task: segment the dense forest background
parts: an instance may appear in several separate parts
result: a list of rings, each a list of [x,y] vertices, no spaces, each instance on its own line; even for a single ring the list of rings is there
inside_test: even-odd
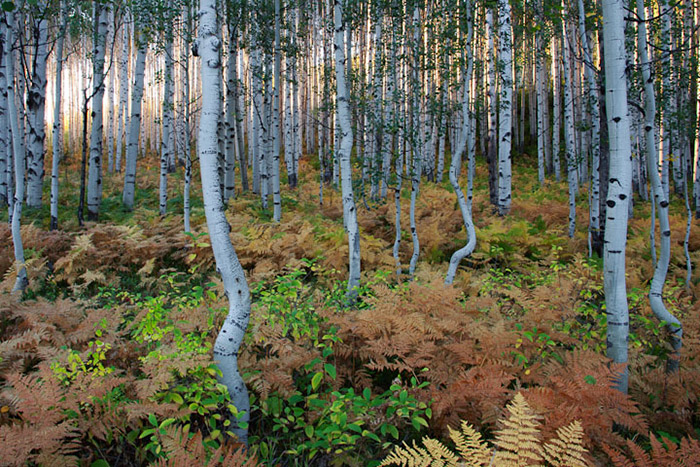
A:
[[[469,0],[135,0],[131,1],[19,0],[2,2],[0,29],[0,207],[0,288],[0,465],[452,465],[698,465],[700,454],[700,283],[694,270],[700,259],[700,172],[698,36],[700,6],[693,2],[503,0],[473,3]]]

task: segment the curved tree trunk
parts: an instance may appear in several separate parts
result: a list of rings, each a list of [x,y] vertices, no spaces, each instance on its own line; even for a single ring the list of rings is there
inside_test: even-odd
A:
[[[463,122],[457,147],[453,154],[449,172],[449,178],[456,195],[467,234],[468,240],[466,245],[454,252],[450,260],[449,266],[445,281],[446,285],[452,284],[458,267],[462,259],[471,254],[476,246],[476,237],[471,208],[459,184],[459,174],[461,170],[461,156],[467,147],[471,145],[471,137],[470,96],[470,84],[473,67],[472,43],[473,31],[473,20],[470,2],[467,0],[465,7],[467,11],[466,18],[468,31],[466,44],[467,62],[467,68],[464,78]],[[470,158],[470,165],[473,165],[473,158]]]
[[[218,35],[216,0],[201,0],[199,35],[197,48],[201,61],[202,93],[201,113],[198,140],[198,151],[200,162],[204,208],[217,270],[221,275],[229,302],[229,313],[217,337],[214,348],[214,356],[222,373],[220,380],[228,389],[233,404],[239,412],[245,413],[242,418],[231,417],[232,430],[243,444],[247,444],[247,424],[249,417],[249,399],[247,390],[238,369],[238,353],[250,316],[250,294],[244,271],[237,257],[229,236],[230,226],[226,219],[218,176],[218,155],[217,124],[221,111],[221,90],[220,55],[221,41]]]
[[[667,328],[671,335],[671,344],[674,351],[673,357],[667,361],[667,371],[678,371],[683,330],[680,321],[666,309],[663,299],[663,289],[670,261],[670,252],[671,234],[669,220],[669,204],[662,187],[656,164],[658,156],[655,134],[655,123],[656,105],[654,85],[651,75],[651,64],[648,57],[647,44],[646,15],[643,0],[637,0],[637,13],[640,19],[638,30],[638,49],[640,58],[645,97],[645,125],[644,130],[646,142],[648,172],[652,195],[656,206],[661,234],[661,253],[659,259],[656,263],[649,294],[650,305],[654,314],[659,320],[667,323]]]

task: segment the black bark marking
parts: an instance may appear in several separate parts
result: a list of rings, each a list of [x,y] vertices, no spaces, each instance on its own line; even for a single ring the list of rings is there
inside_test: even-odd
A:
[[[606,203],[607,206],[611,208],[612,208],[616,205],[615,201],[611,200],[607,200]]]

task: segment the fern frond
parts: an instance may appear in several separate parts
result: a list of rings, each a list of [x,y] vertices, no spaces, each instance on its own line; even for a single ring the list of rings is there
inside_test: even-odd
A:
[[[587,463],[584,456],[587,451],[582,445],[584,431],[580,422],[577,420],[567,426],[557,429],[557,437],[544,445],[544,456],[546,461],[556,467],[585,467]]]
[[[481,439],[481,434],[465,421],[461,422],[461,431],[454,430],[448,426],[450,436],[456,446],[457,451],[462,457],[466,466],[477,466],[488,465],[491,454],[488,445]]]
[[[433,459],[429,455],[428,451],[416,445],[415,440],[412,447],[408,446],[404,441],[403,446],[396,446],[390,455],[384,459],[379,467],[397,465],[400,467],[429,467]]]
[[[495,443],[500,449],[496,454],[496,464],[500,466],[517,466],[540,465],[535,463],[543,461],[543,451],[540,439],[539,423],[536,416],[531,410],[522,394],[518,392],[511,403],[507,408],[511,415],[503,423],[505,428],[497,432]]]

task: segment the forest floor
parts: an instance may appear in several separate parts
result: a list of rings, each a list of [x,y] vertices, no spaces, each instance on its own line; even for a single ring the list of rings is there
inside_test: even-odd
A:
[[[395,234],[393,193],[381,203],[358,197],[363,273],[359,301],[348,306],[344,294],[348,252],[339,190],[324,186],[324,205],[318,203],[318,172],[304,163],[299,189],[282,188],[282,221],[276,225],[255,194],[245,194],[230,202],[226,213],[232,228],[231,238],[250,281],[253,303],[251,321],[239,359],[251,396],[250,451],[245,455],[226,434],[230,409],[227,392],[218,384],[211,349],[227,306],[207,239],[197,172],[193,178],[192,234],[183,234],[181,168],[170,179],[168,217],[158,217],[157,162],[147,159],[141,163],[135,211],[121,209],[121,176],[106,175],[100,221],[77,226],[77,169],[61,171],[60,231],[49,232],[48,192],[45,209],[24,211],[22,232],[31,286],[22,297],[0,294],[0,465],[167,465],[280,465],[284,466],[377,465],[397,446],[417,441],[417,457],[434,456],[435,445],[423,436],[443,440],[445,450],[461,443],[449,434],[463,419],[482,435],[487,452],[513,450],[505,440],[511,431],[536,464],[544,455],[550,465],[576,465],[563,459],[576,454],[589,465],[700,465],[700,314],[698,273],[687,285],[683,242],[687,217],[680,197],[671,206],[672,260],[664,294],[666,305],[684,324],[680,371],[664,372],[671,352],[666,330],[652,315],[646,296],[653,272],[649,241],[650,207],[636,196],[627,249],[627,282],[630,311],[629,397],[611,388],[616,368],[605,357],[606,328],[601,259],[588,257],[586,186],[578,195],[576,233],[568,239],[568,205],[566,184],[550,182],[539,188],[535,172],[516,160],[512,212],[500,218],[489,204],[485,168],[477,168],[473,212],[478,241],[476,251],[461,264],[453,286],[443,286],[450,255],[467,241],[461,217],[449,182],[422,184],[416,213],[421,256],[414,278],[405,275],[412,249],[408,221],[409,189],[402,192],[402,276],[397,277],[391,250]],[[15,282],[10,227],[0,223],[0,267],[5,291]],[[700,266],[700,233],[694,220],[689,244],[692,265]],[[570,445],[556,462],[546,441],[558,437]],[[580,421],[580,435],[561,435],[575,421]]]

